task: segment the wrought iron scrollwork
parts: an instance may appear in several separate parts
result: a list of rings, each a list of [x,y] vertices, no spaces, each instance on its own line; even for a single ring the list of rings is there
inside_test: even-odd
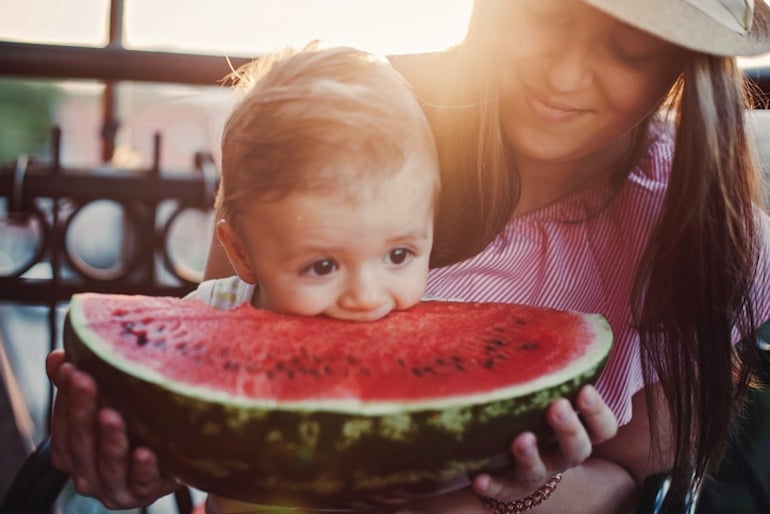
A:
[[[46,304],[67,301],[72,294],[83,291],[113,292],[158,295],[181,295],[192,289],[200,277],[199,271],[180,263],[179,257],[174,255],[169,240],[178,229],[180,219],[192,213],[199,219],[210,216],[217,184],[217,175],[212,158],[205,154],[195,154],[191,171],[166,173],[159,169],[157,157],[149,170],[62,168],[58,157],[60,133],[53,129],[53,155],[48,163],[22,156],[15,162],[0,167],[0,195],[6,206],[4,227],[14,226],[17,231],[30,230],[30,255],[12,266],[0,266],[0,300]],[[76,241],[98,240],[99,235],[88,228],[94,220],[83,220],[89,211],[100,208],[113,213],[115,233],[108,234],[120,243],[118,258],[113,265],[99,267],[85,259],[76,247]],[[195,235],[203,248],[208,247],[210,236],[198,230]],[[159,157],[161,138],[156,134],[154,155]],[[101,214],[92,214],[97,224],[107,222]]]

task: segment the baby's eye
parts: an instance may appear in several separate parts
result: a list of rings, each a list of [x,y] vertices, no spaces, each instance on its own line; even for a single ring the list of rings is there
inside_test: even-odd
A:
[[[411,250],[404,248],[397,248],[390,251],[387,257],[388,261],[392,264],[399,265],[405,262],[415,254]]]
[[[337,270],[337,264],[333,261],[329,259],[322,259],[314,262],[303,270],[303,274],[306,274],[318,276],[324,276],[332,273]]]

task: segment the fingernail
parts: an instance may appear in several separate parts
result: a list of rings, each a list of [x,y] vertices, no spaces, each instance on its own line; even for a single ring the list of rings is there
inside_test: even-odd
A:
[[[76,486],[76,490],[79,494],[84,495],[88,495],[89,492],[88,483],[84,478],[77,478],[75,481]]]
[[[597,392],[593,387],[587,386],[582,398],[582,402],[585,407],[591,407],[595,403],[597,398]]]
[[[525,444],[527,445],[524,445],[519,448],[519,452],[520,456],[527,458],[528,458],[534,455],[535,451],[535,449],[534,445],[530,444]]]
[[[474,479],[474,484],[476,488],[479,492],[486,492],[488,489],[491,482],[491,476],[483,474],[478,476]]]

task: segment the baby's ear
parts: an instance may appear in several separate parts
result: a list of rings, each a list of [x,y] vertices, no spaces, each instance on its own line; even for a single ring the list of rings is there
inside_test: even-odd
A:
[[[252,267],[249,254],[246,247],[238,236],[231,223],[224,219],[219,219],[216,224],[216,234],[224,249],[228,259],[231,265],[241,280],[250,284],[256,284],[258,281]]]

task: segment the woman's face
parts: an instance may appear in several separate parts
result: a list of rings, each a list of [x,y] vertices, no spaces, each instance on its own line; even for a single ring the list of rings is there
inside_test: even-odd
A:
[[[617,142],[656,108],[681,70],[685,52],[678,47],[624,24],[577,0],[518,0],[510,3],[510,15],[504,24],[501,75],[501,122],[503,130],[518,157],[550,162],[572,162],[601,154],[602,150],[612,151],[613,143]]]

